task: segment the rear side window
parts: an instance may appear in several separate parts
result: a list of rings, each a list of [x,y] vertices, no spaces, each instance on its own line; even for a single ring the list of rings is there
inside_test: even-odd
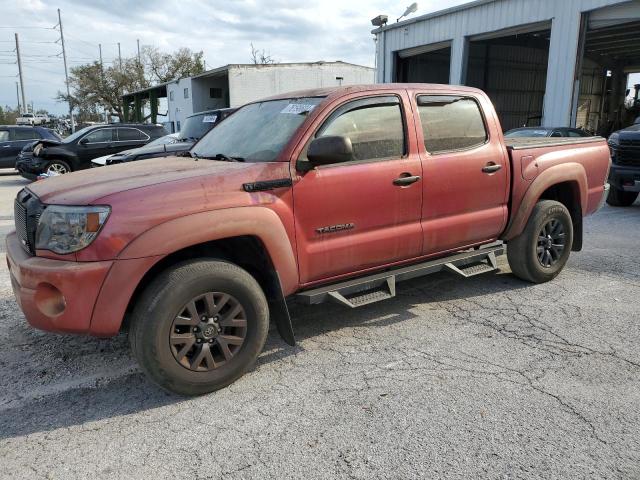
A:
[[[118,137],[119,141],[144,141],[150,138],[146,134],[139,130],[134,128],[118,128]]]
[[[418,97],[418,109],[422,125],[425,147],[429,153],[434,154],[452,151],[469,149],[483,144],[487,141],[488,136],[480,108],[476,101],[468,97],[446,96],[431,96],[423,95]]]
[[[27,140],[36,139],[40,138],[40,137],[34,129],[16,129],[14,132],[14,140],[18,141],[21,140]]]
[[[89,143],[99,143],[110,142],[116,139],[114,137],[115,129],[110,128],[105,129],[99,129],[89,134],[85,137]]]
[[[369,100],[352,102],[340,108],[325,124],[316,137],[329,136],[344,136],[350,138],[353,147],[354,159],[358,161],[391,158],[401,158],[405,152],[404,128],[402,118],[402,112],[397,98],[394,97],[386,100],[374,101]]]

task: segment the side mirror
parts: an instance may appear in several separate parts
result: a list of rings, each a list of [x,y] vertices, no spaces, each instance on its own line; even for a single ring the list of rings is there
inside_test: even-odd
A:
[[[301,166],[299,161],[298,169],[304,171],[310,170],[318,166],[345,162],[353,160],[353,150],[352,143],[349,137],[341,136],[327,136],[314,139],[309,145],[307,153],[308,162],[303,162],[306,164]]]
[[[85,145],[89,143],[88,139],[85,137],[81,139],[78,143],[81,145]]]

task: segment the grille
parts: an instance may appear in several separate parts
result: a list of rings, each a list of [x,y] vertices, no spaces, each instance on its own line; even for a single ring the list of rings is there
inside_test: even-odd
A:
[[[22,190],[18,195],[14,203],[14,214],[16,233],[24,249],[33,255],[35,252],[35,239],[38,223],[43,207],[41,203],[37,197],[26,190]]]
[[[620,144],[620,145],[625,146],[640,147],[640,139],[624,139],[624,138],[619,140]]]
[[[630,166],[640,166],[640,149],[620,149],[616,151],[615,162],[616,164]]]
[[[16,199],[14,203],[14,210],[15,226],[17,235],[23,247],[29,251],[31,250],[29,246],[27,230],[27,211],[25,207]]]

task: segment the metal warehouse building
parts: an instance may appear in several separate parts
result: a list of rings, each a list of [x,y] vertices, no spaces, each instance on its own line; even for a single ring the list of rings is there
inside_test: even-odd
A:
[[[506,129],[524,125],[577,126],[604,133],[629,123],[623,105],[626,94],[628,73],[640,72],[640,1],[600,0],[477,0],[467,4],[374,29],[377,43],[377,82],[417,82],[463,84],[480,88],[486,91],[492,99]]]

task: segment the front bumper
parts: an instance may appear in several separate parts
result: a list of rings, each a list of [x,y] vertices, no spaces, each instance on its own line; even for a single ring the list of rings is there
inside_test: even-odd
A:
[[[22,176],[31,180],[35,180],[39,174],[44,173],[45,169],[45,163],[39,160],[36,161],[31,155],[26,155],[22,153],[18,156],[16,163],[16,169]]]
[[[640,192],[640,166],[636,167],[632,166],[623,166],[612,164],[609,176],[609,182],[613,188],[620,190],[631,192]]]
[[[12,232],[6,238],[7,262],[15,297],[29,324],[38,329],[58,332],[89,333],[93,311],[101,288],[113,263],[112,261],[84,262],[54,260],[30,255],[22,247],[16,234]]]

